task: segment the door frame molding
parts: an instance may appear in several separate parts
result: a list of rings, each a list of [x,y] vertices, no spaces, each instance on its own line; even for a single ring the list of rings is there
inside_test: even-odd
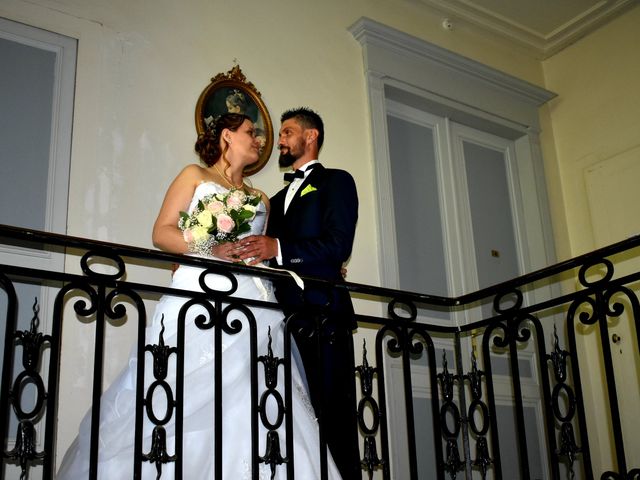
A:
[[[42,230],[62,234],[67,234],[68,199],[69,195],[73,119],[76,77],[77,39],[15,21],[0,17],[0,38],[41,50],[54,53],[51,105],[50,138],[47,162],[48,168],[46,183],[46,204]],[[17,246],[5,246],[0,248],[0,257],[3,263],[31,268],[41,268],[53,271],[65,271],[65,257],[63,248],[39,250]],[[52,319],[57,288],[46,283],[40,285],[38,298],[39,312],[37,316],[39,322],[39,332],[50,333]],[[28,329],[30,319],[34,316],[31,299],[27,302],[24,295],[18,288],[18,302],[22,301],[18,313],[18,329]],[[36,423],[37,444],[40,449],[44,442],[43,422]],[[40,374],[42,378],[47,378],[50,358],[44,355]],[[10,431],[8,446],[13,447],[15,443],[14,431]]]
[[[539,142],[540,128],[538,114],[539,107],[553,98],[556,94],[480,63],[362,16],[348,30],[362,46],[370,111],[373,145],[374,169],[380,238],[378,244],[378,253],[382,284],[387,287],[398,288],[398,269],[396,260],[384,252],[395,251],[394,213],[387,125],[387,99],[403,102],[463,124],[514,140],[520,177],[528,180],[523,186],[523,200],[527,207],[525,214],[532,221],[526,228],[527,243],[531,249],[524,259],[525,273],[553,263],[556,259],[550,220],[543,163]]]

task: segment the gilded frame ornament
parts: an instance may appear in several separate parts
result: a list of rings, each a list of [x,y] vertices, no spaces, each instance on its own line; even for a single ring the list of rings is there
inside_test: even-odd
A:
[[[257,162],[245,167],[244,174],[248,176],[255,174],[265,166],[271,154],[273,146],[273,128],[270,116],[258,90],[245,76],[242,72],[239,65],[235,65],[232,69],[225,73],[220,73],[211,79],[211,83],[203,90],[198,99],[195,111],[195,121],[197,133],[201,134],[214,117],[229,112],[243,113],[252,118],[256,128],[256,133],[261,142],[260,155]]]

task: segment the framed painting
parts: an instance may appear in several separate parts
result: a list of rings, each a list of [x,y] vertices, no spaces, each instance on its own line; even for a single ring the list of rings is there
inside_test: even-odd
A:
[[[197,133],[201,134],[216,117],[225,113],[243,113],[250,117],[255,125],[257,138],[261,141],[260,155],[258,161],[245,168],[245,175],[249,176],[256,173],[262,169],[270,157],[273,146],[273,129],[271,119],[259,92],[252,83],[248,81],[242,72],[239,65],[235,65],[230,71],[216,75],[202,92],[196,104],[195,119]]]

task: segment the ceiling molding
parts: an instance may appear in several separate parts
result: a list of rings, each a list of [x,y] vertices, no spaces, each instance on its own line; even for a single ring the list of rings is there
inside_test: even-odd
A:
[[[548,58],[620,15],[630,8],[639,4],[637,0],[593,0],[589,2],[580,2],[568,12],[555,11],[552,3],[546,10],[544,29],[525,14],[532,4],[531,0],[510,0],[487,2],[483,6],[476,0],[413,0],[413,2],[430,7],[449,17],[455,27],[457,21],[467,22],[515,43],[533,52],[536,57],[543,59]],[[520,15],[514,14],[514,10],[519,10],[524,14]],[[517,4],[522,4],[522,9],[514,8]],[[543,1],[538,7],[545,8]]]

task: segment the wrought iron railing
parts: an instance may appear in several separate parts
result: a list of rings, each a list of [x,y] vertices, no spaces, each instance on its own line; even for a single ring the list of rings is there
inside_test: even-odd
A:
[[[640,236],[616,244],[471,294],[449,298],[348,283],[336,286],[309,277],[304,280],[324,287],[349,289],[353,297],[364,299],[370,311],[379,305],[381,315],[358,314],[356,373],[362,478],[428,479],[463,478],[553,478],[640,479],[640,448],[634,426],[639,385],[640,307],[636,292],[640,275],[636,257]],[[202,318],[202,328],[228,328],[225,305],[269,308],[279,311],[280,305],[259,300],[231,298],[228,291],[191,292],[127,280],[128,266],[156,268],[177,263],[201,267],[219,275],[253,275],[269,280],[284,280],[286,273],[5,226],[0,226],[3,250],[66,251],[67,271],[77,262],[83,274],[5,264],[0,265],[1,316],[4,341],[0,403],[0,434],[3,440],[3,461],[0,478],[55,478],[58,410],[60,405],[59,384],[63,324],[84,319],[95,321],[95,350],[92,385],[91,478],[97,478],[100,401],[103,386],[105,321],[109,320],[133,321],[119,300],[126,296],[137,311],[137,356],[152,362],[154,375],[136,386],[135,462],[130,478],[141,478],[141,464],[154,463],[159,474],[173,468],[180,479],[183,453],[180,439],[184,386],[165,382],[168,357],[183,355],[180,345],[166,345],[162,335],[151,344],[143,337],[147,315],[146,301],[168,293],[208,307],[212,324]],[[258,438],[257,428],[251,428],[254,479],[260,463],[293,477],[291,434],[290,384],[282,397],[273,381],[260,393],[254,381],[257,368],[265,368],[268,376],[282,367],[290,380],[291,347],[286,341],[284,358],[274,357],[273,352],[249,352],[253,361],[252,425],[261,422],[267,431],[265,440]],[[46,331],[41,331],[42,299],[24,301],[17,292],[22,284],[56,287]],[[175,418],[177,440],[174,451],[168,451],[162,442],[168,417]],[[217,478],[222,478],[221,428],[212,447]],[[141,439],[144,421],[155,428],[152,448],[144,450]],[[158,412],[148,406],[158,390],[168,398],[166,411]],[[278,399],[276,422],[261,413],[268,397]],[[72,313],[64,304],[75,291],[85,299],[74,299]],[[224,406],[216,404],[215,419],[221,419]],[[144,362],[138,362],[138,378],[144,378]],[[282,425],[286,426],[286,441],[277,435]],[[216,358],[220,358],[221,344],[216,345]],[[597,451],[590,447],[598,437]],[[111,270],[95,267],[107,263]],[[216,376],[216,392],[222,387]]]

